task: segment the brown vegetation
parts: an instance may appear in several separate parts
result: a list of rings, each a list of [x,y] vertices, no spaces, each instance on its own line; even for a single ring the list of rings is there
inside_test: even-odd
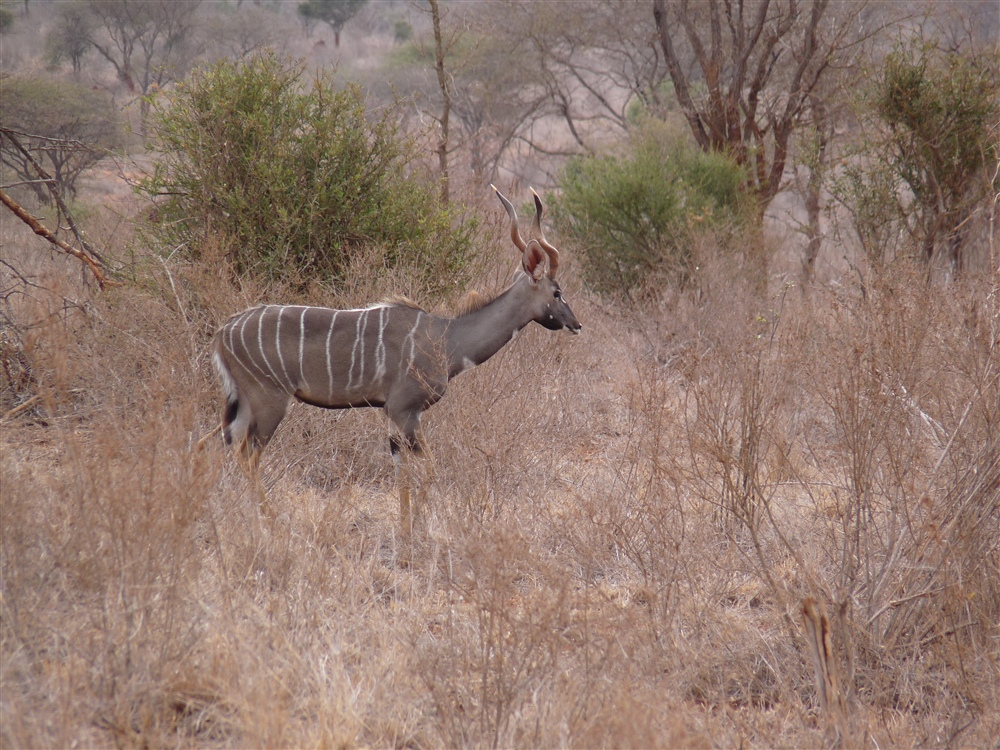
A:
[[[2,745],[302,746],[648,746],[818,745],[839,737],[846,745],[984,745],[997,735],[1000,593],[1000,341],[997,275],[939,289],[898,265],[869,285],[867,298],[836,287],[763,292],[705,247],[695,290],[660,309],[622,312],[575,288],[571,247],[564,246],[570,295],[586,330],[582,338],[555,337],[533,326],[490,362],[458,379],[425,421],[435,467],[427,529],[409,566],[400,565],[385,419],[375,409],[335,414],[297,405],[277,435],[263,469],[274,519],[260,514],[252,489],[220,445],[199,454],[194,444],[216,421],[221,400],[206,357],[211,331],[232,311],[288,292],[236,287],[227,281],[221,252],[194,265],[136,257],[137,283],[103,292],[80,285],[71,258],[38,260],[38,241],[12,215],[2,216],[5,259],[46,282],[7,296],[4,325],[0,523],[2,527]],[[502,217],[492,217],[482,243],[489,287],[497,289],[515,264],[506,249]],[[126,241],[116,220],[96,218],[90,235],[120,253]],[[352,305],[394,291],[357,288],[325,303]],[[804,602],[823,615],[821,668]]]
[[[100,290],[80,260],[55,250],[6,208],[0,208],[0,746],[359,747],[991,746],[1000,734],[1000,278],[993,200],[976,230],[981,260],[947,280],[907,253],[866,254],[831,234],[805,287],[793,285],[800,259],[774,216],[721,242],[708,231],[693,235],[691,271],[680,284],[660,280],[637,303],[612,303],[583,288],[583,250],[559,236],[561,283],[584,329],[577,338],[529,327],[493,359],[458,378],[422,421],[430,452],[425,525],[402,545],[386,419],[375,409],[332,412],[295,404],[267,450],[261,473],[270,513],[219,438],[199,452],[197,442],[218,423],[223,398],[208,359],[212,332],[232,313],[262,301],[357,307],[396,294],[429,301],[427,276],[400,265],[372,274],[378,247],[352,253],[338,289],[322,279],[269,282],[233,273],[230,241],[209,226],[194,254],[153,250],[133,228],[164,217],[124,196],[126,168],[82,176],[74,234],[100,250],[116,283]],[[497,128],[498,109],[524,124],[546,108],[507,93],[542,91],[512,78],[481,101],[455,88],[449,188],[479,220],[469,263],[485,296],[503,289],[516,265],[506,218],[474,169],[540,174],[553,167],[521,152],[499,162],[518,126]],[[286,36],[318,65],[332,53],[287,25],[294,5],[266,4],[236,17],[212,3],[214,54],[244,54]],[[31,68],[51,10],[33,3],[0,47],[2,63]],[[68,207],[47,209],[5,178],[5,193],[61,238]],[[343,61],[392,41],[383,36],[344,34]],[[538,39],[567,24],[557,5],[542,3]],[[577,21],[640,12],[641,3],[602,4]],[[113,66],[94,73],[138,119]],[[511,24],[509,52],[526,68],[537,68]],[[391,24],[382,4],[361,12],[352,25]],[[478,4],[516,21],[525,3]],[[654,26],[651,14],[623,31]]]

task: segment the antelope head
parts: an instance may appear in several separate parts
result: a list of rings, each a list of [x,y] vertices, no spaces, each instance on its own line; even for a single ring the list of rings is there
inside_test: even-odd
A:
[[[526,303],[532,313],[532,319],[547,329],[556,330],[566,329],[573,334],[579,334],[581,326],[564,297],[556,278],[559,261],[559,251],[545,239],[541,226],[543,206],[538,194],[531,188],[536,211],[533,224],[534,236],[526,241],[520,233],[517,214],[512,204],[495,186],[491,185],[511,219],[511,239],[521,255],[522,268],[528,280],[529,299]]]

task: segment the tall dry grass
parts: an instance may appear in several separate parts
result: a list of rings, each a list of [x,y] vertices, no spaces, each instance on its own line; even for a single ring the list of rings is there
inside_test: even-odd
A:
[[[39,285],[19,287],[4,306],[5,372],[3,414],[39,397],[1,423],[0,740],[4,746],[650,746],[989,745],[1000,733],[1000,389],[998,276],[929,288],[918,270],[898,265],[875,279],[864,296],[849,287],[766,288],[736,261],[722,262],[707,245],[692,289],[633,310],[612,307],[581,290],[567,246],[564,285],[585,332],[574,339],[531,326],[486,365],[463,375],[424,419],[434,470],[428,472],[426,522],[409,565],[401,565],[387,425],[377,410],[331,413],[297,404],[265,455],[264,482],[274,514],[261,514],[252,488],[218,444],[199,454],[194,444],[217,420],[221,399],[206,357],[211,332],[228,314],[260,300],[279,301],[292,292],[228,283],[223,248],[197,267],[143,256],[110,220],[90,230],[135,259],[133,281],[103,294],[81,286],[75,267],[39,257],[36,243],[3,216],[4,258]],[[840,716],[819,695],[803,601],[826,613],[831,651],[823,657]],[[304,293],[308,301],[355,305],[395,292],[421,297],[403,271],[377,288],[364,275],[332,301],[320,288]],[[499,221],[486,223],[482,275],[486,291],[498,291],[514,264]]]

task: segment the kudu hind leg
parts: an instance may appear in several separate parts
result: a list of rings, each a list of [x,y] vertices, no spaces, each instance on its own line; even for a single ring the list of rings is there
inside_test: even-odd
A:
[[[202,437],[198,442],[195,449],[200,452],[204,449],[208,442],[210,440],[225,428],[222,422],[210,432]]]
[[[238,410],[227,412],[227,416],[235,415],[235,419],[226,429],[227,437],[232,441],[238,440],[237,456],[255,492],[261,512],[271,518],[272,512],[264,489],[260,465],[262,453],[287,412],[290,399],[286,398],[266,403],[240,402]]]
[[[256,498],[259,509],[265,517],[272,517],[271,509],[264,490],[260,467],[260,459],[263,448],[249,432],[239,442],[236,453],[237,460],[249,483],[252,491]]]
[[[196,451],[202,451],[211,439],[222,431],[226,447],[232,445],[233,435],[236,431],[239,436],[238,441],[242,443],[248,427],[247,423],[233,425],[237,421],[240,404],[238,397],[227,400],[226,409],[221,421],[214,429],[199,440],[196,447]],[[247,409],[247,419],[250,413]]]

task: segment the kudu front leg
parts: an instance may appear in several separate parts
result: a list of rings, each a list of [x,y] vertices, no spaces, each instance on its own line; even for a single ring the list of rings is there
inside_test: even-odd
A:
[[[426,520],[424,509],[428,491],[427,487],[433,475],[432,460],[423,443],[418,437],[400,438],[393,436],[390,440],[390,448],[396,468],[396,478],[400,503],[400,520],[401,534],[404,539],[409,539],[415,527],[423,524]]]
[[[395,465],[396,481],[400,506],[400,528],[402,538],[408,540],[411,536],[413,525],[413,516],[411,500],[411,464],[416,447],[415,440],[400,439],[394,436],[390,438],[390,451]]]

